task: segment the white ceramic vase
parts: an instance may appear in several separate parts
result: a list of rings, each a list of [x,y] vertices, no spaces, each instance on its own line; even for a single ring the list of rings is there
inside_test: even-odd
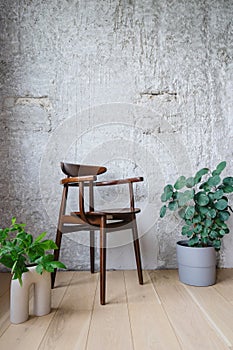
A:
[[[34,315],[38,316],[42,316],[50,313],[51,309],[51,274],[45,270],[41,275],[36,272],[36,266],[28,267],[29,271],[22,274],[22,286],[20,285],[18,280],[11,280],[10,305],[10,319],[12,323],[16,324],[24,322],[29,319],[29,290],[32,284],[34,287],[34,297],[33,295],[34,303]]]

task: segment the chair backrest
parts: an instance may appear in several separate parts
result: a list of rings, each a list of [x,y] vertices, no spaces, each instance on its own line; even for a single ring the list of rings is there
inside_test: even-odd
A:
[[[65,174],[69,177],[87,176],[90,175],[98,175],[103,173],[107,171],[107,168],[102,166],[97,166],[87,165],[77,164],[67,163],[61,162],[61,168],[64,174]]]

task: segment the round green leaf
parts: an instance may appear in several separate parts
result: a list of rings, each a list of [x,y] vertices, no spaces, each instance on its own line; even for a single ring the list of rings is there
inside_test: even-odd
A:
[[[229,185],[223,185],[222,188],[223,192],[226,193],[232,193],[233,191],[233,186]]]
[[[193,235],[193,230],[191,230],[187,232],[186,236],[189,238]]]
[[[199,240],[198,236],[194,236],[193,238],[188,241],[188,245],[192,247],[200,245],[199,244]]]
[[[174,188],[177,190],[179,190],[183,188],[186,184],[186,178],[184,176],[180,176],[177,180],[175,184],[174,183]]]
[[[204,223],[205,225],[205,227],[210,227],[212,223],[212,220],[208,219],[206,219]]]
[[[161,200],[162,202],[166,202],[169,198],[170,197],[167,197],[166,193],[163,193],[161,196]],[[172,197],[172,194],[171,195]]]
[[[204,207],[197,205],[196,208],[199,213],[203,215],[207,214],[208,210],[208,208],[206,207]]]
[[[192,225],[192,221],[188,219],[184,219],[186,224],[190,226]]]
[[[220,235],[223,236],[225,235],[225,230],[221,229],[219,232]]]
[[[201,231],[201,237],[204,238],[208,237],[208,230],[205,230],[205,229]]]
[[[227,177],[223,179],[223,183],[224,185],[228,185],[233,186],[233,177]]]
[[[211,240],[212,239],[214,239],[218,237],[218,235],[216,231],[212,230],[210,233]]]
[[[191,206],[187,207],[187,208],[185,212],[185,218],[188,219],[194,218],[193,217],[195,212],[195,208],[194,206]]]
[[[207,195],[203,192],[200,192],[196,194],[194,198],[196,202],[199,206],[205,206],[209,203],[209,199]]]
[[[204,168],[200,170],[196,173],[196,174],[194,178],[195,185],[196,183],[197,185],[198,181],[199,183],[203,175],[207,174],[209,171],[209,169],[208,168]]]
[[[166,202],[166,195],[167,194],[163,193],[160,198],[162,202]]]
[[[192,190],[188,190],[182,193],[178,193],[177,198],[179,207],[182,207],[183,206],[192,199],[193,199],[194,195],[194,191]]]
[[[216,190],[218,191],[214,192],[213,197],[213,199],[217,199],[215,200],[221,199],[224,194],[224,193],[223,189],[219,189],[221,190]]]
[[[164,189],[164,193],[171,192],[173,192],[173,186],[169,184],[165,186]]]
[[[212,218],[215,218],[217,213],[215,209],[211,209],[208,211],[208,215]]]
[[[192,224],[198,223],[202,221],[202,219],[200,215],[198,215],[194,217],[192,221],[194,223]]]
[[[227,200],[223,199],[218,200],[215,204],[214,203],[215,208],[219,210],[223,210],[227,208],[228,204]]]
[[[205,238],[201,237],[201,246],[204,247],[209,245],[209,241],[208,237],[203,237]]]
[[[219,214],[219,219],[222,221],[227,221],[229,219],[230,215],[228,211],[220,211]]]
[[[224,229],[228,228],[227,227],[227,225],[218,218],[218,219],[215,220],[215,222],[218,226],[219,227],[223,228]]]
[[[195,185],[195,182],[193,177],[188,177],[190,178],[186,179],[186,187],[191,188]]]
[[[221,179],[219,175],[215,175],[215,176],[209,178],[207,182],[209,186],[214,187],[212,186],[217,186],[221,181]]]
[[[183,219],[185,218],[185,214],[186,208],[184,207],[185,208],[181,208],[178,212],[179,216]]]
[[[190,227],[191,226],[186,225],[182,227],[182,233],[181,231],[182,235],[187,235],[190,230],[191,232]]]
[[[165,216],[167,207],[166,206],[165,204],[163,207],[162,205],[162,208],[160,210],[160,217],[163,218]]]
[[[213,192],[209,192],[208,195],[209,198],[212,202],[214,199],[214,193]]]
[[[221,241],[219,239],[215,239],[212,243],[212,245],[215,249],[216,250],[218,251],[220,249],[221,245]]]
[[[197,224],[194,229],[195,234],[196,233],[200,233],[202,230],[202,225],[201,224]]]
[[[171,197],[172,199],[173,191],[173,186],[169,184],[164,187],[164,191],[161,197],[161,201],[164,202],[170,199]]]
[[[178,202],[176,201],[171,201],[173,202],[169,202],[168,207],[171,211],[175,211],[178,207]]]

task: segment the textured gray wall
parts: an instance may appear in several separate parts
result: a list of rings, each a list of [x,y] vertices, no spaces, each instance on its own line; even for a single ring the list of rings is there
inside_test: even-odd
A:
[[[1,152],[1,225],[7,225],[13,215],[27,223],[29,231],[37,233],[47,229],[50,237],[54,238],[61,194],[59,162],[63,160],[106,165],[109,169],[108,178],[122,176],[143,175],[146,181],[136,187],[137,201],[142,208],[139,224],[144,268],[175,267],[175,243],[179,236],[179,222],[158,219],[159,199],[164,184],[168,181],[174,181],[179,174],[190,175],[200,167],[205,166],[214,167],[220,160],[228,160],[227,174],[233,174],[232,146],[233,134],[233,4],[232,0],[118,0],[52,0],[0,0],[1,29],[0,38],[1,55],[0,60]],[[75,236],[64,237],[62,258],[69,268],[89,268],[88,245],[85,235]],[[135,268],[130,237],[127,232],[118,239],[109,239],[108,268]],[[225,238],[219,261],[221,266],[233,267],[232,247],[233,239],[231,234]],[[125,203],[125,193],[115,191],[111,195],[106,191],[98,194],[98,203],[106,204],[106,199],[110,199],[113,204],[120,202]]]

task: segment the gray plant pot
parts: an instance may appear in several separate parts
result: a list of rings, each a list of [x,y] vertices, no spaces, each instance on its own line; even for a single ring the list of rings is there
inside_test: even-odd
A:
[[[197,286],[207,286],[215,284],[216,280],[216,250],[212,247],[203,247],[197,248],[187,246],[187,241],[179,241],[176,246],[179,277],[180,281],[186,284]]]

